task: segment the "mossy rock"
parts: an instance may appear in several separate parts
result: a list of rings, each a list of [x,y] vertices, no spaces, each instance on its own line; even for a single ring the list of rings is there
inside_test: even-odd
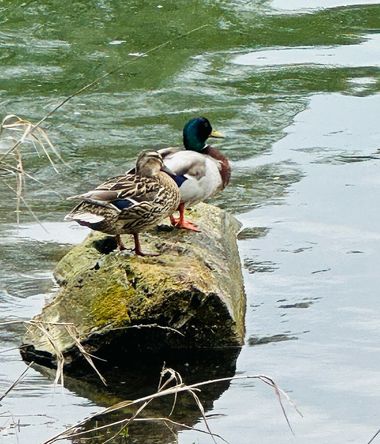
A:
[[[168,225],[161,225],[150,232],[141,235],[141,242],[144,250],[160,252],[158,257],[139,257],[127,252],[122,254],[115,250],[116,244],[114,238],[98,233],[93,233],[81,244],[73,248],[57,265],[55,276],[60,288],[54,298],[34,319],[25,336],[21,350],[23,357],[49,366],[55,366],[60,355],[66,365],[74,363],[81,358],[77,340],[88,352],[114,361],[126,359],[136,353],[153,355],[167,351],[179,353],[187,350],[241,346],[244,338],[245,297],[236,237],[241,225],[236,219],[225,211],[207,204],[199,204],[187,215],[202,230],[198,233],[173,228]],[[127,247],[133,248],[130,236],[126,235],[122,237]]]

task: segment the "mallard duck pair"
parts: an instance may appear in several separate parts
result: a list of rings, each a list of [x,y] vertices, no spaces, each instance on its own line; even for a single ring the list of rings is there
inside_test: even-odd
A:
[[[132,234],[134,238],[135,253],[142,256],[149,255],[141,250],[138,234],[151,228],[164,218],[169,216],[172,224],[176,227],[199,231],[196,225],[185,220],[184,213],[186,207],[207,199],[225,187],[229,182],[231,170],[227,159],[216,149],[209,146],[206,142],[209,137],[223,137],[221,133],[213,130],[209,121],[202,116],[191,120],[184,126],[183,139],[185,150],[178,148],[167,148],[157,151],[144,151],[139,155],[134,169],[123,175],[109,179],[94,190],[69,198],[82,200],[64,219],[73,220],[94,230],[114,235],[120,250],[126,249],[121,240],[121,234]],[[179,218],[173,217],[173,212],[179,209]]]

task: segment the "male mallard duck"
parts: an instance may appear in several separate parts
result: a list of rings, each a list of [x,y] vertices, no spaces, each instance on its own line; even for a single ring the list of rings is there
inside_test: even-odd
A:
[[[180,228],[184,228],[199,232],[195,224],[185,220],[184,215],[185,207],[198,203],[207,199],[225,188],[229,182],[231,173],[231,169],[227,158],[218,150],[205,143],[209,137],[221,138],[225,136],[213,129],[208,119],[204,117],[196,117],[187,122],[183,130],[183,141],[185,150],[178,148],[166,148],[158,151],[163,157],[165,165],[177,176],[173,177],[179,187],[181,196],[181,201],[178,208],[179,212],[179,218],[177,219],[171,216],[171,223]]]
[[[135,169],[125,174],[111,178],[93,190],[81,195],[75,196],[68,199],[79,199],[83,200],[65,217],[65,220],[74,220],[81,225],[87,226],[94,230],[114,235],[120,250],[125,249],[120,235],[126,233],[134,235],[135,253],[142,256],[149,255],[142,252],[139,240],[138,233],[149,229],[162,219],[169,216],[177,209],[180,202],[180,195],[178,187],[173,179],[165,172],[166,168],[160,154],[154,151],[143,151],[138,157]]]

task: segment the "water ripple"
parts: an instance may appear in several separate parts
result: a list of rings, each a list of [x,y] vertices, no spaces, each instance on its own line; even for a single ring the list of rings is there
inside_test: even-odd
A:
[[[306,65],[314,66],[319,65],[334,67],[357,67],[380,66],[380,35],[371,34],[363,36],[363,42],[359,44],[335,46],[327,46],[321,47],[311,46],[289,48],[281,47],[277,47],[269,50],[265,49],[238,56],[233,59],[234,64],[259,67]]]

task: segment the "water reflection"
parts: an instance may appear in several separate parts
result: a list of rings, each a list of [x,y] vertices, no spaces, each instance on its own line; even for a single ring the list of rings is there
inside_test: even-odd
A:
[[[314,302],[314,301],[319,299],[320,298],[316,298],[313,300],[306,300],[290,304],[283,304],[279,305],[279,308],[291,309],[294,308],[300,308],[304,309],[305,308],[309,308]]]
[[[264,344],[279,342],[293,340],[297,340],[298,338],[297,336],[289,334],[274,334],[276,335],[259,337],[257,336],[250,336],[248,339],[248,345],[251,346],[263,345]]]
[[[241,240],[253,239],[262,237],[267,235],[269,231],[269,228],[265,227],[246,227],[241,230],[238,234],[238,239]]]
[[[165,360],[144,358],[132,356],[125,362],[125,366],[111,367],[101,363],[96,364],[107,381],[107,388],[95,377],[83,376],[79,377],[65,376],[65,387],[79,396],[85,396],[99,406],[107,407],[124,400],[135,399],[156,393],[160,378],[160,372],[164,365],[178,371],[186,385],[202,381],[235,376],[236,362],[240,349],[235,348],[227,350],[210,350],[204,353],[180,355],[173,353]],[[202,421],[202,415],[193,397],[189,393],[179,394],[175,402],[175,407],[172,415],[170,415],[174,400],[173,396],[157,398],[146,407],[138,417],[142,422],[136,422],[128,426],[128,438],[135,443],[151,443],[170,444],[176,440],[179,431],[195,425],[198,421]],[[206,417],[213,408],[214,403],[230,386],[229,380],[204,386],[197,394],[204,408]],[[98,415],[84,424],[79,430],[84,431],[103,425],[107,425],[130,416],[136,412],[136,407],[127,408],[105,415]],[[107,427],[101,432],[90,433],[82,438],[73,438],[72,443],[78,443],[87,442],[88,438],[95,443],[102,443],[116,434],[120,430],[120,426]],[[38,366],[34,366],[37,370],[50,378],[54,378],[54,371]],[[165,422],[157,418],[169,417],[173,421],[184,424],[183,427]],[[112,438],[112,442],[119,443],[125,442],[125,434]]]
[[[232,210],[236,213],[246,212],[255,208],[261,205],[281,204],[288,191],[291,184],[298,181],[302,178],[302,173],[295,165],[289,165],[289,162],[285,161],[278,164],[274,164],[258,165],[248,173],[245,171],[239,171],[239,168],[234,169],[239,175],[233,178],[233,187],[228,188],[224,191],[222,196],[214,198],[212,202],[220,207]]]
[[[280,267],[272,261],[260,261],[253,259],[246,258],[244,261],[244,266],[248,271],[250,274],[257,273],[269,273],[273,272]]]

